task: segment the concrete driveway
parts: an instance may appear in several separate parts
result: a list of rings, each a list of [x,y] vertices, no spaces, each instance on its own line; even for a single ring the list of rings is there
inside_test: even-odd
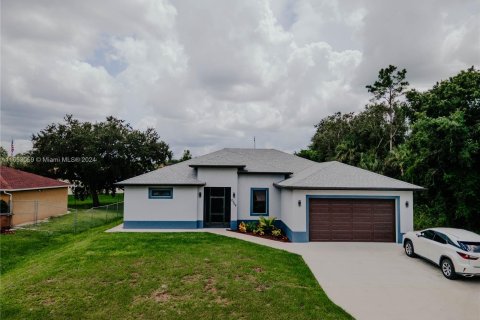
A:
[[[357,319],[437,319],[445,319],[480,320],[480,278],[464,279],[453,281],[446,279],[437,267],[421,259],[408,258],[400,245],[387,243],[281,243],[222,230],[212,230],[212,232],[278,248],[302,255],[318,281],[329,297]]]

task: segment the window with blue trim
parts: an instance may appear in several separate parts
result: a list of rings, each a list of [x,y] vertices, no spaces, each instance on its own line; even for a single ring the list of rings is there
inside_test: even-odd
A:
[[[269,211],[269,189],[267,188],[251,188],[250,214],[253,215],[268,215]]]
[[[173,197],[173,188],[160,188],[157,187],[153,188],[149,188],[149,198],[152,199],[172,199]]]

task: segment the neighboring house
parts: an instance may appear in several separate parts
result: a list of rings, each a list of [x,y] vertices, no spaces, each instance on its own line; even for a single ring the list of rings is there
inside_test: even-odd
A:
[[[67,213],[68,197],[68,190],[69,184],[64,182],[34,174],[8,167],[0,166],[0,190],[1,200],[6,202],[7,206],[8,212],[1,212],[4,222],[7,215],[11,217],[11,224],[16,225],[44,219],[53,216],[61,215]]]
[[[218,151],[138,176],[118,183],[125,187],[124,228],[192,228],[225,227],[236,229],[239,222],[255,220],[262,216],[274,217],[292,242],[323,241],[356,241],[401,242],[403,234],[413,229],[413,191],[424,188],[335,161],[318,163],[273,149],[223,149]]]

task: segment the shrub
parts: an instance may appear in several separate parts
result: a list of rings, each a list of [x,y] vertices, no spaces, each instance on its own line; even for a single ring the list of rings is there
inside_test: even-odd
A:
[[[244,225],[246,226],[246,231],[249,232],[253,232],[256,228],[257,230],[258,224],[257,222],[256,222],[248,222]]]
[[[275,228],[274,223],[276,219],[275,217],[268,218],[262,217],[260,217],[258,225],[266,234],[271,234],[272,232]]]
[[[238,227],[239,232],[245,233],[246,231],[247,233],[247,229],[246,226],[244,222],[241,222]]]
[[[266,234],[265,233],[264,230],[260,227],[259,227],[253,230],[253,232],[254,234],[262,236]]]
[[[280,237],[282,234],[282,230],[280,229],[275,228],[277,229],[272,230],[272,232],[271,232],[273,236],[278,237]]]

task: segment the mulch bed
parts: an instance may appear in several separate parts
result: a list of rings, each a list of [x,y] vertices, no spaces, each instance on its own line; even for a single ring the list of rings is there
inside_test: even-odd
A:
[[[290,241],[287,237],[283,235],[279,237],[276,237],[272,235],[266,235],[260,236],[262,235],[255,234],[252,232],[241,232],[237,230],[233,230],[229,229],[229,231],[237,233],[244,234],[260,238],[262,238],[276,241],[283,242],[290,242]]]

